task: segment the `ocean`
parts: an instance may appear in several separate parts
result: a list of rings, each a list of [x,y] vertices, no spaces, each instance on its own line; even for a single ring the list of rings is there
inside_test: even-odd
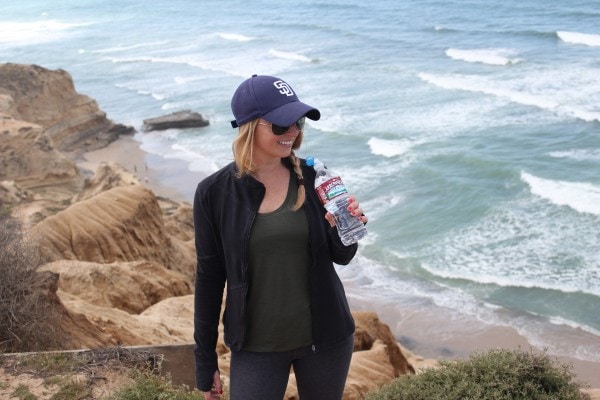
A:
[[[230,98],[238,84],[255,73],[280,76],[296,90],[303,101],[320,109],[322,119],[308,122],[299,157],[316,156],[341,175],[369,217],[369,236],[361,241],[356,259],[348,266],[338,268],[353,308],[376,310],[404,345],[429,358],[464,356],[459,340],[468,341],[470,350],[487,329],[515,330],[533,345],[555,355],[600,363],[600,36],[600,0],[558,0],[542,4],[533,0],[406,0],[254,1],[129,0],[118,2],[95,0],[29,0],[25,2],[0,1],[0,62],[36,64],[52,69],[63,69],[71,73],[78,91],[95,99],[111,120],[136,127],[141,148],[157,157],[182,160],[199,179],[231,161],[231,142],[237,132],[231,128]],[[207,128],[142,133],[143,119],[187,109],[200,112],[211,121]],[[179,188],[191,202],[196,184]]]

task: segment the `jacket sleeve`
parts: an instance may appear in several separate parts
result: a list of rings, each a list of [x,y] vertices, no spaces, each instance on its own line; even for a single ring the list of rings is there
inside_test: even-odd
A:
[[[196,386],[202,391],[208,391],[212,386],[214,373],[218,368],[216,348],[219,321],[226,276],[222,255],[218,241],[218,233],[215,229],[210,211],[210,203],[208,194],[202,191],[202,181],[196,191],[193,208],[197,265],[195,281],[194,308],[194,327],[196,378]]]
[[[333,262],[340,265],[347,265],[354,257],[356,253],[358,248],[357,242],[349,246],[345,246],[341,241],[336,227],[331,227],[327,222],[328,236],[328,240]]]

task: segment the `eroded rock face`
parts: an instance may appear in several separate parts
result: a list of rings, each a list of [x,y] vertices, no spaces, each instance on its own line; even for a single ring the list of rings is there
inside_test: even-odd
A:
[[[60,260],[45,265],[41,270],[50,271],[61,276],[58,288],[78,297],[82,300],[97,306],[119,309],[132,314],[139,314],[155,304],[168,298],[192,294],[192,283],[187,277],[180,273],[166,269],[162,265],[147,261],[119,262],[105,264],[72,260]]]
[[[111,263],[121,261],[136,261],[143,260],[155,262],[167,268],[181,273],[191,280],[195,274],[195,256],[191,247],[180,240],[168,234],[163,219],[162,212],[152,191],[140,185],[133,185],[114,188],[83,201],[77,202],[65,210],[42,221],[33,228],[34,235],[40,244],[40,251],[43,259],[48,261],[65,260],[76,260],[103,263]]]
[[[139,185],[141,181],[137,177],[120,165],[115,163],[101,162],[94,175],[86,181],[83,187],[73,198],[73,202],[76,202],[88,199],[96,195],[116,187]]]
[[[56,149],[52,141],[41,126],[29,122],[5,118],[0,126],[0,180],[11,180],[17,182],[22,188],[33,189],[51,186],[63,185],[72,186],[74,190],[83,183],[83,179],[75,162]]]
[[[119,134],[126,132],[133,132],[133,129],[114,124],[98,106],[95,100],[76,91],[71,75],[63,70],[49,70],[39,66],[7,63],[0,65],[0,113],[18,120],[27,121],[41,126],[46,134],[57,148],[62,151],[90,150],[100,148],[117,139]]]

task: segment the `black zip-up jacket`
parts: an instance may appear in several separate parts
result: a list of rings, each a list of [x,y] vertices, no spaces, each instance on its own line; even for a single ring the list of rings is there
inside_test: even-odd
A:
[[[265,193],[264,185],[249,175],[236,177],[236,164],[232,163],[199,182],[194,199],[194,217],[197,264],[195,288],[194,338],[195,342],[196,384],[201,391],[209,391],[212,385],[214,372],[218,369],[216,347],[219,320],[224,288],[227,281],[227,292],[225,310],[223,319],[226,344],[234,351],[241,350],[247,328],[246,313],[248,286],[248,245],[251,228]],[[346,247],[340,241],[336,228],[332,228],[324,217],[326,212],[314,189],[315,171],[301,159],[306,195],[304,206],[309,228],[309,236],[312,259],[310,278],[311,317],[314,348],[318,349],[339,343],[353,334],[355,327],[342,284],[334,268],[334,264],[347,265],[357,252],[357,243]],[[293,171],[287,159],[283,163]]]

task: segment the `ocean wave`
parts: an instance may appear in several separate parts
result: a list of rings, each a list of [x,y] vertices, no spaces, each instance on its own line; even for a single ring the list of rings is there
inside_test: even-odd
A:
[[[531,312],[518,313],[490,303],[480,301],[471,295],[458,289],[425,281],[401,274],[386,266],[362,257],[360,253],[349,265],[338,269],[338,273],[344,283],[351,306],[355,309],[376,309],[381,319],[389,323],[393,333],[399,336],[410,330],[410,325],[419,319],[413,318],[413,314],[422,316],[426,314],[433,320],[449,321],[444,332],[444,336],[459,336],[477,329],[483,332],[485,328],[503,327],[516,330],[531,343],[539,348],[546,348],[551,354],[598,362],[600,355],[597,345],[598,333],[594,328],[559,317],[548,318]],[[444,340],[437,329],[427,335],[432,340]],[[397,256],[403,259],[408,256]]]
[[[361,202],[361,207],[367,212],[370,219],[375,220],[381,217],[385,217],[385,215],[388,211],[404,201],[405,197],[404,195],[396,193],[386,193],[384,195],[365,202]]]
[[[233,33],[228,33],[220,32],[216,34],[220,38],[231,41],[244,42],[248,42],[256,39],[254,38],[256,37],[246,36],[241,34]]]
[[[42,20],[44,21],[21,22],[0,21],[0,44],[25,46],[35,44],[50,42],[62,39],[66,36],[68,31],[81,26],[90,25],[85,23],[75,24],[62,22],[57,20]]]
[[[600,280],[597,248],[598,218],[595,214],[570,212],[549,206],[547,199],[525,193],[522,197],[491,210],[476,223],[439,234],[408,252],[422,260],[424,269],[434,276],[462,286],[466,284],[489,285],[505,288],[518,287],[532,290],[551,291],[570,294],[578,293],[600,297]],[[549,190],[545,189],[542,193],[556,201],[555,189]],[[573,184],[569,183],[560,190],[568,191]],[[588,196],[587,201],[593,201],[592,196]],[[596,200],[596,207],[600,206],[600,201]]]
[[[556,158],[565,158],[572,159],[578,161],[600,161],[600,149],[572,149],[574,150],[557,151],[548,153],[550,156]]]
[[[556,180],[552,180],[540,178],[522,171],[521,174],[521,179],[530,186],[531,193],[551,202],[553,204],[561,206],[567,206],[580,213],[587,213],[600,216],[600,186],[582,182],[572,182]]]
[[[596,336],[600,336],[600,330],[595,329],[592,327],[569,320],[564,318],[558,317],[551,317],[549,320],[552,324],[557,325],[565,325],[570,327],[574,329],[581,329]],[[595,359],[600,359],[600,353],[598,347],[595,346],[595,352],[589,352],[587,351],[579,354],[577,358],[584,359],[589,359],[590,353],[594,354]]]
[[[127,51],[140,48],[149,47],[153,47],[153,48],[164,45],[170,42],[165,40],[163,41],[155,41],[151,42],[139,43],[134,44],[125,46],[118,46],[90,51],[90,53],[98,54],[107,53],[120,52]]]
[[[434,31],[439,32],[462,32],[458,29],[445,27],[443,26],[437,25],[433,27]]]
[[[495,81],[487,77],[471,75],[461,75],[457,74],[439,75],[419,72],[418,77],[423,81],[447,90],[460,90],[490,95],[524,105],[537,107],[562,116],[573,117],[588,122],[600,121],[600,114],[597,110],[593,99],[597,95],[598,81],[591,76],[597,72],[590,70],[585,73],[578,71],[576,75],[569,71],[538,71],[530,75],[512,80]]]
[[[419,73],[418,77],[424,81],[444,89],[460,90],[483,93],[509,99],[510,100],[525,105],[535,106],[546,109],[556,109],[560,104],[552,100],[542,94],[538,95],[516,91],[505,88],[494,86],[492,82],[483,78],[475,76],[455,75],[447,75],[443,76],[425,73]]]
[[[371,149],[371,153],[376,155],[380,155],[386,157],[392,157],[401,155],[407,153],[416,143],[413,141],[405,139],[390,140],[382,139],[371,137],[368,142]]]
[[[127,57],[106,57],[105,59],[115,64],[122,63],[159,63],[181,65],[185,65],[204,70],[218,72],[230,76],[238,76],[244,78],[250,76],[258,70],[270,70],[272,74],[276,74],[287,65],[283,59],[280,63],[268,60],[260,53],[249,55],[245,53],[233,56],[229,54],[225,57],[214,57],[211,55],[195,53],[188,54],[166,57],[135,56]]]
[[[270,49],[268,53],[272,56],[276,58],[280,58],[286,60],[299,61],[307,63],[311,63],[319,61],[317,59],[312,59],[299,53],[279,51],[274,49]]]
[[[593,47],[600,47],[600,35],[566,31],[557,31],[556,34],[561,40],[567,43],[576,44],[580,44]]]
[[[474,63],[481,63],[491,65],[498,65],[503,66],[505,65],[516,64],[523,61],[522,59],[514,57],[517,53],[515,50],[499,48],[479,49],[460,49],[450,48],[446,50],[445,54],[452,59]]]
[[[127,85],[121,84],[115,84],[115,87],[128,90],[133,91],[141,95],[148,96],[149,96],[156,100],[161,101],[166,99],[170,97],[168,95],[155,92],[147,90],[135,88]]]

